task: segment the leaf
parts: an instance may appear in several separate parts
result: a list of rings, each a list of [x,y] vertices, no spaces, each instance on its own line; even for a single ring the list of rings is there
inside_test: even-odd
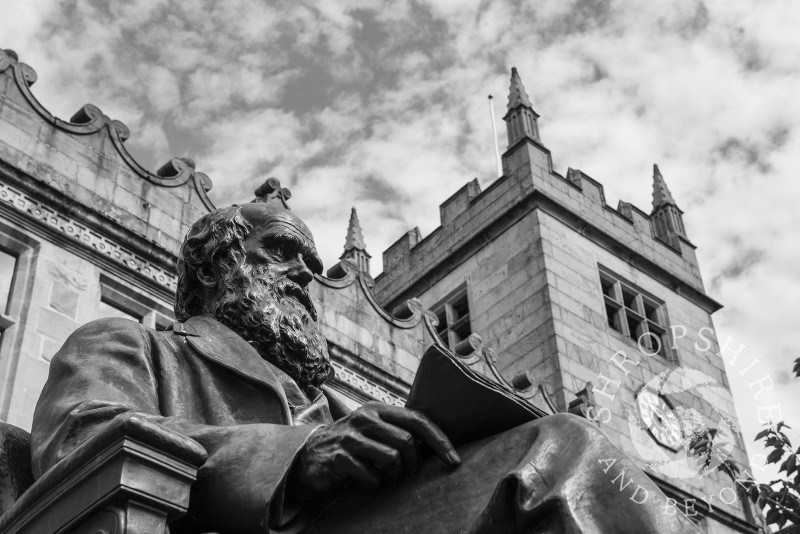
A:
[[[779,467],[778,471],[781,472],[785,472],[788,476],[789,463],[790,459],[794,457],[790,454],[781,464]]]
[[[790,454],[784,463],[786,464],[786,472],[787,476],[792,474],[797,468],[797,456],[794,454]]]
[[[757,434],[755,438],[755,441],[757,441],[764,438],[769,434],[771,429],[764,429]]]
[[[768,455],[767,459],[767,463],[769,464],[773,463],[777,463],[782,457],[784,453],[783,449],[778,448],[773,451]]]
[[[778,510],[779,509],[773,508],[771,509],[770,509],[766,516],[766,520],[767,524],[776,524],[780,518],[780,514]]]

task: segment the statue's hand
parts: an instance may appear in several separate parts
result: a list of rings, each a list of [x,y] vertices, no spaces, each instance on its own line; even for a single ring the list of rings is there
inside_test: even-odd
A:
[[[314,432],[305,444],[289,474],[287,482],[287,496],[292,499],[304,500],[320,498],[354,484],[371,491],[382,484],[392,483],[419,465],[419,444],[425,444],[446,463],[453,466],[459,465],[461,461],[452,444],[437,426],[421,413],[403,408],[377,403],[368,403],[345,417]]]

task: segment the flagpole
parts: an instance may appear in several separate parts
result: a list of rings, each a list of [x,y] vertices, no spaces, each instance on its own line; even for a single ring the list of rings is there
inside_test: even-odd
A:
[[[488,97],[491,120],[493,133],[495,154],[497,170],[497,177],[503,176],[503,172],[499,148],[498,138],[495,115],[493,107],[493,96],[490,94]]]

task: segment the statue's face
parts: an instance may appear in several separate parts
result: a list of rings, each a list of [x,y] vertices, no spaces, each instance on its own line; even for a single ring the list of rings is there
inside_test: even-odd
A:
[[[316,322],[316,311],[307,290],[315,272],[321,272],[322,265],[315,248],[313,238],[305,224],[291,212],[262,204],[242,206],[241,214],[253,227],[243,244],[246,255],[244,264],[224,280],[225,284],[215,300],[214,313],[217,319],[231,328],[254,346],[263,357],[289,374],[303,387],[318,386],[327,379],[331,371],[326,342]]]
[[[305,223],[288,210],[277,209],[263,204],[251,204],[242,207],[242,215],[254,228],[243,243],[247,254],[246,263],[253,267],[265,268],[271,279],[288,278],[305,288],[313,278],[313,273],[322,273],[322,264],[317,253],[312,235]]]

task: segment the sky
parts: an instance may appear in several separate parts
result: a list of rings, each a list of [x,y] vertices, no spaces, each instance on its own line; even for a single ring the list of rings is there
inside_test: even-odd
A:
[[[791,376],[791,361],[800,355],[798,308],[800,304],[800,181],[793,175],[800,166],[800,2],[789,0],[593,0],[374,1],[270,2],[255,0],[130,0],[125,2],[40,0],[36,2],[4,2],[0,26],[0,47],[12,49],[40,75],[33,94],[55,115],[66,119],[88,102],[130,127],[129,149],[146,168],[155,170],[173,156],[190,156],[215,183],[209,197],[219,206],[251,199],[255,188],[272,175],[293,192],[291,206],[313,229],[325,266],[335,263],[342,251],[350,208],[357,207],[375,275],[381,271],[381,252],[415,225],[426,235],[439,225],[438,205],[475,176],[484,188],[496,179],[492,131],[486,95],[494,94],[501,149],[506,146],[504,115],[511,66],[517,67],[538,114],[542,141],[551,151],[557,173],[576,167],[604,184],[609,205],[622,199],[650,212],[652,164],[658,164],[683,214],[688,236],[695,243],[708,294],[726,306],[713,316],[721,343],[747,346],[729,373],[745,438],[753,455],[752,437],[759,429],[757,407],[780,404],[785,421],[800,429],[799,382]],[[757,398],[753,380],[767,374],[775,386]],[[741,371],[756,358],[760,361],[741,377]]]

